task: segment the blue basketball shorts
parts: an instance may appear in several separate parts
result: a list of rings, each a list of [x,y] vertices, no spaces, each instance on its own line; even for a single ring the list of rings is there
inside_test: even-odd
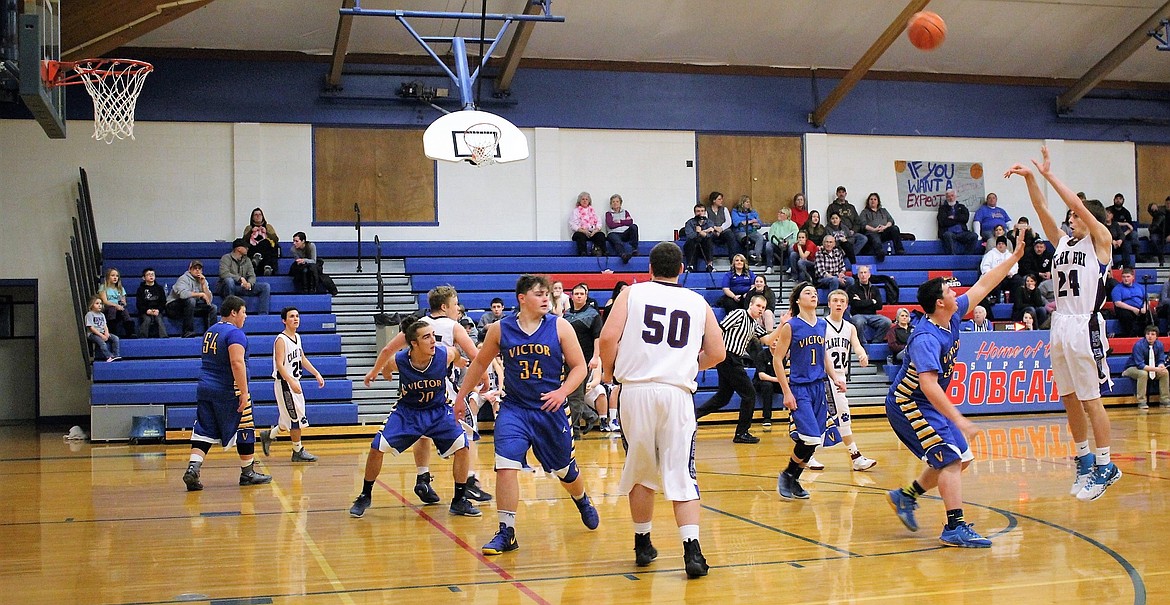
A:
[[[973,460],[973,455],[964,436],[944,415],[928,403],[923,404],[909,398],[886,396],[886,411],[887,417],[896,435],[907,448],[933,468],[940,469],[956,462]]]
[[[504,404],[500,409],[494,429],[496,468],[522,469],[527,466],[526,456],[529,448],[547,473],[568,467],[575,456],[567,406],[552,412]]]
[[[370,447],[383,452],[390,451],[397,455],[408,449],[423,436],[431,438],[441,456],[445,458],[468,445],[466,437],[462,427],[454,415],[451,407],[447,405],[440,405],[424,409],[419,409],[400,405],[390,415],[382,428],[374,437]]]
[[[238,396],[197,401],[196,419],[192,433],[192,440],[211,443],[219,442],[225,449],[235,445],[241,428],[253,428],[241,426],[241,421],[246,413],[250,425],[251,413],[251,403],[246,407],[244,412],[238,411],[239,403]],[[250,437],[246,434],[243,440],[248,441],[254,438],[254,431],[249,431]]]
[[[828,408],[825,381],[821,380],[810,383],[796,383],[789,385],[797,402],[796,410],[792,411],[790,415],[789,429],[790,437],[795,441],[802,441],[807,444],[817,446],[822,445],[828,418]]]

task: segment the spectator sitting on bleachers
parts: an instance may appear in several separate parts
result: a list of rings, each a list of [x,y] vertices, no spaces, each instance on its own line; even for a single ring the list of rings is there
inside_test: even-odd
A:
[[[1165,261],[1165,245],[1170,242],[1170,196],[1167,196],[1163,206],[1154,203],[1148,204],[1148,212],[1150,216],[1149,235],[1149,241],[1158,259],[1159,266],[1163,266]]]
[[[628,283],[624,281],[617,281],[614,286],[611,293],[611,297],[599,311],[602,319],[603,326],[608,317],[614,303],[619,295],[625,288],[629,287]]]
[[[763,314],[760,319],[766,330],[771,333],[775,326],[775,316],[774,312],[776,301],[775,292],[768,286],[765,278],[761,275],[755,275],[752,286],[745,295],[742,300],[742,308],[747,309],[750,304],[753,297],[758,295],[764,297],[767,303]]]
[[[864,234],[856,207],[846,199],[847,192],[845,186],[837,186],[835,193],[835,197],[828,205],[825,212],[826,216],[834,214],[839,214],[843,224],[851,230],[855,232]],[[860,247],[855,252],[860,253]]]
[[[997,205],[998,197],[995,193],[988,193],[983,204],[976,210],[974,218],[974,230],[984,242],[988,242],[988,249],[994,245],[993,233],[996,226],[1004,226],[1005,232],[1011,219],[1007,212]]]
[[[1153,321],[1149,316],[1145,287],[1140,284],[1136,284],[1134,270],[1129,267],[1122,269],[1121,282],[1114,286],[1110,294],[1110,298],[1113,303],[1115,315],[1119,322],[1119,330],[1116,336],[1125,337],[1138,337],[1142,335],[1144,328]]]
[[[890,353],[887,362],[901,364],[905,355],[905,350],[908,340],[913,328],[910,322],[910,312],[905,308],[899,308],[896,313],[896,320],[889,328],[886,335],[886,341]]]
[[[1109,230],[1112,242],[1113,253],[1112,264],[1113,269],[1121,267],[1134,267],[1136,262],[1134,251],[1134,233],[1132,224],[1120,222],[1115,219],[1112,207],[1106,209],[1106,226]]]
[[[1012,253],[1008,251],[1008,241],[1006,237],[1001,236],[996,241],[994,246],[983,255],[980,265],[981,275],[986,274],[1002,263],[1011,261]],[[1016,277],[1018,270],[1018,264],[1013,263],[1006,277],[998,284],[994,286],[980,304],[991,311],[991,305],[998,303],[1005,292],[1011,292],[1016,286]]]
[[[198,260],[192,260],[188,269],[174,284],[168,296],[166,308],[167,315],[173,319],[182,319],[182,338],[198,336],[194,329],[194,317],[197,313],[204,318],[206,332],[214,324],[218,315],[218,309],[212,302],[212,294],[203,272],[203,263]]]
[[[495,323],[503,318],[505,309],[503,299],[499,297],[494,297],[490,303],[489,310],[484,312],[478,320],[477,326],[481,334],[486,334],[486,329],[490,324]]]
[[[707,207],[698,202],[694,207],[694,216],[685,223],[683,237],[687,271],[693,272],[699,270],[696,263],[701,255],[704,262],[703,270],[707,272],[713,271],[712,262],[712,242],[714,237],[715,229],[707,215]]]
[[[120,359],[120,344],[118,336],[110,332],[106,316],[104,312],[104,306],[100,298],[95,296],[90,301],[89,311],[84,318],[88,340],[93,343],[97,350],[95,360],[103,360],[109,362]]]
[[[459,323],[467,333],[473,342],[479,343],[478,336],[479,332],[474,322],[468,317],[465,316],[460,318]]]
[[[110,333],[122,336],[130,336],[134,331],[133,321],[125,307],[127,302],[127,295],[120,278],[120,272],[114,268],[108,268],[105,272],[101,283],[96,294],[104,306],[104,314],[107,321]]]
[[[1068,210],[1065,217],[1064,221],[1061,223],[1060,228],[1062,232],[1070,237],[1073,237],[1073,231],[1070,220],[1072,215],[1072,211]],[[1084,194],[1078,194],[1080,196]],[[1082,197],[1082,203],[1084,200]]]
[[[1005,227],[998,225],[992,229],[992,237],[984,242],[984,253],[994,249],[997,241],[1001,238],[1007,239],[1007,250],[1010,254],[1014,249],[1014,244],[1007,235],[1007,231]]]
[[[840,215],[836,213],[828,214],[828,225],[825,233],[832,236],[836,239],[837,245],[845,255],[851,266],[857,263],[856,253],[865,246],[868,239],[864,234],[856,233],[843,222]]]
[[[748,251],[749,265],[760,265],[763,257],[765,239],[761,230],[763,226],[760,221],[758,212],[753,208],[750,196],[742,195],[735,207],[731,212],[732,224],[738,242],[742,249]]]
[[[569,296],[564,293],[564,286],[562,281],[552,281],[552,288],[549,299],[550,303],[550,308],[549,312],[558,316],[564,316],[565,312],[570,308],[570,303]]]
[[[789,262],[791,247],[794,243],[799,229],[795,221],[790,219],[791,210],[787,208],[781,208],[777,214],[777,220],[770,225],[767,234],[764,253],[765,257],[766,274],[772,274],[775,261],[779,259],[782,273],[789,273],[791,269]]]
[[[588,244],[592,242],[593,256],[605,256],[606,237],[601,228],[601,222],[595,210],[592,206],[592,200],[589,192],[581,192],[577,197],[575,206],[570,215],[568,223],[572,234],[572,240],[576,243],[577,251],[577,256],[588,256]]]
[[[246,240],[247,249],[245,253],[252,259],[255,271],[265,275],[275,275],[279,253],[278,243],[279,239],[275,230],[266,220],[264,213],[261,208],[254,208],[251,214],[249,224],[243,231],[242,239]]]
[[[814,210],[809,212],[809,218],[802,229],[808,236],[808,241],[818,245],[823,241],[824,235],[828,232],[822,221],[821,212]]]
[[[308,241],[304,232],[296,232],[293,237],[293,244],[292,255],[294,260],[288,271],[293,280],[294,286],[298,292],[314,294],[318,292],[318,260],[315,244]]]
[[[1028,331],[1038,329],[1037,321],[1035,315],[1030,311],[1025,311],[1019,321],[1012,326],[1014,331]]]
[[[803,193],[798,193],[793,196],[792,203],[790,209],[790,218],[797,226],[797,230],[802,229],[807,222],[809,214],[805,197]]]
[[[736,235],[732,226],[732,219],[730,211],[726,208],[723,193],[716,191],[709,193],[708,204],[708,216],[714,228],[713,237],[713,243],[722,242],[726,248],[729,261],[740,251]]]
[[[1032,248],[1034,243],[1039,237],[1035,231],[1031,226],[1027,217],[1020,217],[1017,221],[1011,233],[1008,234],[1009,244],[1009,249],[1014,249],[1013,242],[1020,240],[1018,235],[1022,234],[1025,245],[1025,256]]]
[[[988,311],[983,305],[976,305],[972,311],[973,319],[965,320],[960,323],[960,331],[982,332],[989,331],[993,331],[993,327],[988,317]]]
[[[743,303],[746,299],[745,295],[751,288],[756,276],[747,266],[747,261],[743,254],[737,254],[732,257],[731,269],[725,274],[722,285],[723,294],[718,300],[716,305],[729,312],[743,307]]]
[[[892,322],[888,317],[878,314],[879,310],[883,307],[883,301],[879,291],[871,281],[871,268],[867,265],[860,265],[854,269],[857,281],[846,289],[849,299],[851,321],[857,329],[858,337],[865,343],[872,343],[879,342],[884,339]]]
[[[219,284],[221,293],[224,298],[232,295],[237,296],[258,297],[256,314],[260,315],[269,314],[271,288],[269,284],[258,282],[252,259],[248,257],[248,241],[242,238],[234,241],[232,251],[222,256],[219,265]]]
[[[587,373],[600,373],[600,364],[598,342],[602,328],[602,321],[598,310],[588,303],[589,291],[587,284],[581,283],[573,287],[570,306],[563,316],[574,331],[588,367]],[[570,424],[573,429],[575,439],[589,431],[600,426],[600,416],[598,411],[588,406],[585,400],[587,390],[586,385],[591,374],[587,374],[585,378],[567,398],[571,418]]]
[[[1145,337],[1135,342],[1131,355],[1123,372],[1124,376],[1134,379],[1136,383],[1135,398],[1139,409],[1148,409],[1148,379],[1158,378],[1160,402],[1163,409],[1170,407],[1170,374],[1166,366],[1166,352],[1163,344],[1158,338],[1158,329],[1149,325],[1145,330]]]
[[[159,338],[168,338],[167,330],[163,317],[165,309],[167,294],[163,287],[156,282],[156,272],[150,267],[144,269],[141,282],[136,293],[136,303],[138,315],[138,338],[148,338],[152,325],[156,330]]]
[[[773,356],[771,350],[757,339],[750,342],[747,350],[755,369],[755,373],[752,379],[752,384],[762,408],[762,426],[765,431],[770,430],[775,396],[779,381],[775,373]]]
[[[1049,248],[1044,240],[1037,238],[1025,252],[1019,263],[1019,273],[1024,275],[1031,274],[1037,276],[1038,288],[1046,299],[1051,299],[1049,295],[1052,291],[1051,278],[1052,280],[1051,269],[1054,251]]]
[[[1024,314],[1030,312],[1035,317],[1037,329],[1046,326],[1049,315],[1047,308],[1047,301],[1039,290],[1037,276],[1030,274],[1024,274],[1023,283],[1015,289],[1012,295],[1012,320],[1021,321]]]
[[[978,236],[969,229],[970,213],[966,206],[957,200],[957,193],[952,189],[947,189],[945,196],[945,202],[939,206],[936,217],[936,221],[938,229],[938,237],[946,254],[951,255],[960,254],[964,255],[975,254],[978,246]]]
[[[793,279],[797,281],[805,281],[812,282],[815,269],[814,262],[818,247],[809,237],[805,231],[799,231],[789,256],[789,265],[791,269]]]
[[[882,207],[879,195],[875,192],[871,192],[867,198],[866,206],[860,213],[859,220],[862,227],[859,231],[864,232],[868,239],[867,250],[876,257],[879,262],[884,260],[886,253],[886,244],[891,244],[893,253],[899,255],[904,253],[900,230],[890,213]]]
[[[846,269],[845,256],[842,250],[837,247],[837,241],[833,235],[826,234],[822,241],[822,246],[816,255],[814,263],[816,275],[816,287],[831,291],[850,287],[854,280],[846,275]]]
[[[639,229],[628,212],[623,209],[623,198],[618,194],[613,194],[610,199],[611,210],[605,212],[605,221],[608,232],[606,237],[613,253],[621,258],[626,263],[638,253],[639,239]]]
[[[1115,194],[1112,205],[1108,209],[1112,211],[1114,216],[1114,222],[1120,225],[1127,233],[1127,237],[1132,248],[1136,250],[1137,244],[1137,234],[1136,230],[1137,226],[1129,210],[1123,206],[1125,199],[1123,194],[1119,192]]]

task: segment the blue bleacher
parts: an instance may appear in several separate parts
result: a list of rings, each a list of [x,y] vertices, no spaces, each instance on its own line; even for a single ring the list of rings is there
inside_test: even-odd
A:
[[[540,256],[519,256],[510,258],[498,257],[420,257],[406,258],[405,265],[407,274],[440,274],[449,273],[456,268],[472,274],[507,273],[511,274],[532,273],[563,273],[600,272],[605,269],[623,272],[648,272],[649,262],[646,256],[633,257],[628,264],[622,263],[620,259],[612,257]]]
[[[196,400],[196,380],[189,381],[144,383],[138,382],[107,382],[94,384],[91,389],[92,404],[97,405],[187,404],[193,404]],[[352,396],[352,383],[347,379],[327,380],[325,386],[320,388],[312,380],[302,381],[303,391],[306,401],[325,401],[350,400]],[[271,403],[275,401],[274,381],[270,379],[265,381],[249,381],[249,392],[254,402],[261,403]]]
[[[358,408],[356,404],[350,402],[321,404],[306,403],[306,417],[310,419],[314,426],[355,425],[359,423]],[[195,421],[196,409],[194,405],[182,406],[169,404],[166,408],[166,423],[168,430],[190,429]],[[257,405],[253,407],[254,422],[259,427],[275,426],[278,416],[278,411],[275,405]]]
[[[327,294],[272,294],[269,299],[270,312],[279,317],[279,312],[282,308],[290,306],[296,307],[303,315],[314,313],[329,313],[332,309],[332,297]],[[256,312],[255,307],[258,299],[254,297],[242,297],[249,312],[249,321]],[[136,299],[131,295],[127,300],[126,309],[133,316],[137,315]],[[217,296],[212,301],[218,306],[223,300]]]
[[[175,381],[193,379],[199,375],[201,359],[195,357],[174,359],[126,359],[116,362],[94,364],[93,382],[166,381]],[[346,376],[347,361],[345,357],[338,355],[315,355],[309,357],[309,361],[326,379]],[[273,368],[270,356],[255,356],[249,358],[247,365],[249,377],[253,379],[271,377]],[[305,373],[306,387],[315,379],[307,372]]]
[[[144,339],[122,339],[121,344],[122,357],[127,359],[144,358],[170,358],[197,357],[201,355],[202,337],[190,338]],[[322,354],[341,354],[341,337],[335,333],[329,334],[302,334],[304,351],[307,355]],[[271,356],[276,335],[249,335],[248,351],[250,356]]]

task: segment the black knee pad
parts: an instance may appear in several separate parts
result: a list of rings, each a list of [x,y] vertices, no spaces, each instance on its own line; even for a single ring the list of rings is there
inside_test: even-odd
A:
[[[255,442],[247,442],[237,441],[237,452],[242,456],[249,456],[254,455],[255,451]]]
[[[810,445],[801,441],[797,441],[794,447],[794,456],[803,463],[807,463],[811,458],[817,446]]]
[[[211,444],[207,442],[197,441],[192,441],[190,446],[194,449],[199,449],[205,456],[209,453]]]

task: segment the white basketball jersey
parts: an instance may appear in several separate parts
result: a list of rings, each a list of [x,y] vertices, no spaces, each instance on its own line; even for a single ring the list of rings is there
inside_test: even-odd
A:
[[[425,316],[420,319],[433,327],[436,342],[442,344],[452,347],[455,347],[453,334],[455,329],[464,330],[455,320],[445,316],[436,318],[429,316]]]
[[[273,372],[272,376],[275,380],[281,378],[279,368],[283,367],[287,372],[299,381],[302,375],[301,362],[303,355],[302,343],[298,334],[294,340],[282,332],[276,338],[283,340],[285,344],[285,354],[283,358],[278,359],[275,346],[273,353]]]
[[[831,319],[826,317],[826,329],[825,348],[827,357],[834,368],[841,376],[848,376],[852,350],[852,337],[855,331],[855,326],[850,322],[843,319],[839,325],[835,325]]]
[[[615,363],[615,378],[622,383],[660,383],[673,385],[693,393],[697,388],[698,356],[703,340],[707,315],[711,308],[702,296],[680,285],[655,281],[635,284],[628,288],[628,312]]]
[[[1092,239],[1088,237],[1078,240],[1066,236],[1061,238],[1056,248],[1052,265],[1056,299],[1056,312],[1068,315],[1087,315],[1098,312],[1104,302],[1106,294],[1104,286],[1107,266],[1098,260]]]

